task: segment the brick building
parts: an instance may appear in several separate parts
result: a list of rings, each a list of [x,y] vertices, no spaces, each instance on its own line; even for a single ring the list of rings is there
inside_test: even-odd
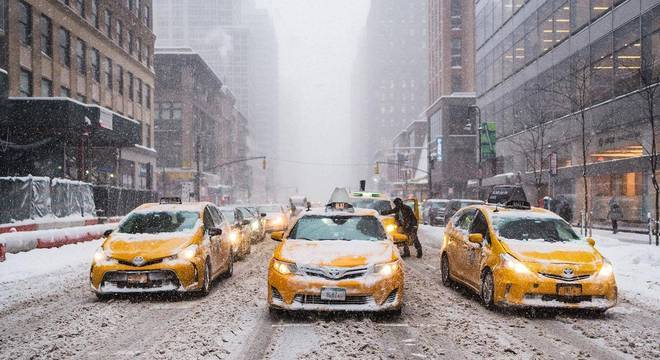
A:
[[[157,154],[153,149],[152,102],[154,84],[153,53],[155,38],[152,29],[152,1],[66,0],[0,0],[0,68],[7,71],[8,99],[2,104],[0,133],[5,151],[0,152],[0,175],[40,175],[69,178],[139,189],[153,189],[155,185],[152,176]]]

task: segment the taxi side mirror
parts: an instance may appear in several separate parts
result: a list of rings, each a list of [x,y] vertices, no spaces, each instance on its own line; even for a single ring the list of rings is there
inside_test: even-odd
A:
[[[110,229],[106,230],[103,234],[103,237],[107,238],[113,231],[112,229]]]
[[[263,218],[267,217],[267,214],[265,213],[260,213],[260,216]]]
[[[277,241],[282,241],[284,236],[284,231],[276,231],[271,233],[271,239]]]
[[[408,242],[409,239],[407,235],[396,232],[391,233],[394,243],[398,244],[399,243],[404,243]]]
[[[479,233],[474,233],[469,235],[469,241],[472,243],[482,244],[483,242],[483,235]]]
[[[587,241],[591,246],[595,246],[595,242],[596,243],[594,239],[590,237],[586,239],[588,240]]]
[[[214,236],[218,236],[222,235],[222,229],[220,228],[209,228],[208,231],[209,236],[213,237]]]
[[[250,224],[250,220],[244,219],[246,220],[242,220],[241,223],[241,225],[248,225]]]

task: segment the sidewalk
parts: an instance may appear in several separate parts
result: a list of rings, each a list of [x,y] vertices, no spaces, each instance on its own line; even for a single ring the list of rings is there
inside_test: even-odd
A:
[[[629,243],[638,244],[648,244],[649,238],[647,233],[643,233],[624,232],[620,231],[616,234],[613,234],[611,230],[598,229],[594,228],[593,231],[593,236],[596,241],[600,238],[616,239],[620,241]],[[653,238],[653,244],[655,247],[655,238]],[[575,230],[579,232],[579,228]]]

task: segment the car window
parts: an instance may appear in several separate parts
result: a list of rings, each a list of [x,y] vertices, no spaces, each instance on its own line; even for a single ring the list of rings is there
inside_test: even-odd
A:
[[[232,224],[236,222],[236,218],[235,211],[229,210],[221,210],[222,215],[225,220],[226,221],[230,224]]]
[[[385,240],[387,236],[379,220],[373,216],[305,216],[298,220],[288,236],[292,239],[328,241],[335,240],[357,240],[372,241]]]
[[[208,206],[204,208],[203,218],[203,222],[206,229],[208,230],[208,229],[216,227],[216,225],[213,219]]]
[[[458,217],[456,224],[455,224],[457,228],[466,232],[469,231],[470,227],[475,216],[475,209],[468,209],[461,213],[460,217]]]
[[[528,241],[561,242],[577,241],[581,239],[564,220],[556,218],[533,217],[533,216],[516,218],[511,216],[493,217],[493,225],[499,237],[506,239]]]
[[[355,199],[351,199],[351,203],[355,208],[359,208],[370,209],[375,210],[379,212],[388,211],[392,209],[391,204],[389,200],[376,199],[362,198]]]
[[[488,225],[486,219],[484,215],[481,211],[477,210],[475,214],[475,217],[470,227],[470,234],[475,233],[482,234],[483,238],[488,241],[489,237]]]
[[[128,234],[151,234],[181,232],[193,232],[197,227],[199,216],[197,212],[191,211],[155,211],[151,212],[138,212],[130,214],[125,219],[119,226],[117,232]]]
[[[210,209],[211,216],[216,226],[216,227],[221,225],[223,223],[223,219],[222,216],[219,211],[215,206],[211,206]]]

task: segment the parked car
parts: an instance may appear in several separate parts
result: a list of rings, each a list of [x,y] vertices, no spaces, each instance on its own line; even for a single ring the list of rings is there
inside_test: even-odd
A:
[[[444,216],[444,224],[448,224],[450,220],[456,212],[462,208],[472,205],[477,205],[484,204],[484,202],[480,200],[460,199],[452,199],[447,204]]]
[[[423,214],[424,224],[433,226],[437,226],[444,225],[445,216],[445,212],[449,199],[428,199],[423,206]]]

